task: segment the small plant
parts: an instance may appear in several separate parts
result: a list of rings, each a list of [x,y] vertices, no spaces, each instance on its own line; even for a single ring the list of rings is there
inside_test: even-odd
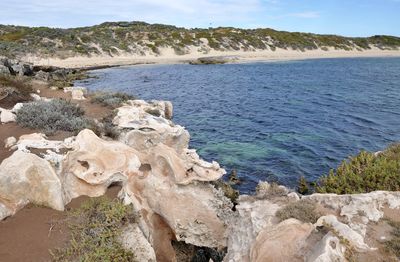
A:
[[[129,100],[133,100],[137,98],[136,97],[132,95],[117,92],[117,93],[104,92],[101,92],[93,94],[91,101],[94,103],[98,103],[112,108],[116,108],[120,106],[125,102]]]
[[[77,210],[68,212],[68,220],[70,231],[71,239],[66,247],[52,251],[53,261],[85,261],[89,262],[100,261],[114,261],[127,262],[136,261],[133,253],[124,249],[118,239],[122,231],[123,226],[135,222],[135,217],[133,212],[131,206],[125,206],[120,200],[111,200],[104,197],[90,199],[81,205]]]
[[[120,132],[117,128],[112,122],[115,116],[115,113],[117,112],[114,112],[109,115],[103,118],[101,122],[101,133],[104,135],[109,137],[113,139],[117,139],[119,137],[120,133]]]
[[[38,101],[25,104],[21,109],[17,111],[16,118],[18,124],[22,126],[41,130],[49,134],[53,133],[56,131],[62,131],[77,132],[83,129],[91,127],[90,121],[84,117],[84,111],[77,105],[72,104],[71,102],[60,99],[55,99],[50,101]]]
[[[299,180],[298,186],[297,189],[298,193],[303,194],[303,195],[308,194],[310,190],[309,191],[309,186],[307,181],[306,180],[304,176],[301,176]]]
[[[303,200],[302,200],[290,203],[281,209],[277,211],[276,215],[279,219],[281,222],[290,218],[294,218],[299,220],[305,223],[315,223],[321,215],[320,213],[316,211],[316,205],[313,203],[309,201]]]

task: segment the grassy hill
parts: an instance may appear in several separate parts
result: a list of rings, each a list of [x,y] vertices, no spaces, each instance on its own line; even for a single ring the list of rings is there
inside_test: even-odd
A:
[[[226,27],[203,29],[186,29],[168,25],[156,24],[150,24],[143,22],[108,22],[89,27],[65,29],[42,27],[29,27],[5,25],[0,25],[0,55],[11,57],[21,57],[28,54],[38,55],[44,57],[48,56],[64,58],[79,55],[87,55],[104,54],[112,56],[127,53],[142,55],[160,53],[161,48],[167,47],[172,48],[178,56],[191,52],[190,47],[196,47],[198,51],[206,54],[211,50],[229,51],[240,50],[248,51],[257,50],[274,50],[278,48],[290,48],[303,51],[320,48],[324,50],[331,48],[346,50],[362,50],[369,49],[374,46],[381,49],[398,49],[400,45],[400,38],[392,36],[375,36],[364,38],[355,38],[332,35],[324,35],[305,33],[278,31],[271,29],[242,29]]]

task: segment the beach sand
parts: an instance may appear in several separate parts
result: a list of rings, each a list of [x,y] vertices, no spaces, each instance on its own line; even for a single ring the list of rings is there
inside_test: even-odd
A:
[[[202,57],[227,57],[234,58],[234,62],[250,62],[273,61],[298,60],[328,58],[341,58],[364,57],[400,57],[400,50],[381,50],[377,48],[362,51],[354,50],[349,51],[330,49],[327,51],[320,49],[304,51],[285,49],[250,51],[218,51],[212,50],[206,54],[193,50],[189,54],[181,55],[176,55],[172,49],[166,48],[160,49],[160,55],[148,54],[142,56],[131,54],[123,54],[116,56],[101,55],[88,57],[86,56],[76,56],[65,59],[55,58],[43,58],[31,56],[23,58],[23,60],[33,63],[34,65],[51,66],[70,68],[84,68],[108,66],[143,64],[172,64],[187,63]]]

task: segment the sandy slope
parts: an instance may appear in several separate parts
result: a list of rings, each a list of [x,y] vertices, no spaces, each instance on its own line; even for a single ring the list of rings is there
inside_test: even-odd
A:
[[[139,64],[169,64],[186,63],[201,57],[220,56],[232,56],[237,58],[236,62],[269,61],[296,60],[308,59],[329,58],[358,57],[400,57],[400,50],[382,50],[375,48],[368,50],[360,51],[354,50],[350,51],[329,49],[329,51],[324,51],[320,49],[302,52],[295,50],[276,49],[275,51],[270,50],[250,51],[217,51],[213,50],[205,54],[193,49],[189,54],[181,55],[176,55],[172,49],[164,48],[158,56],[151,54],[144,56],[129,54],[123,54],[113,57],[106,55],[88,57],[80,56],[65,59],[53,58],[46,58],[46,59],[30,56],[23,59],[36,65],[48,65],[71,68],[91,67],[100,66],[126,65]]]

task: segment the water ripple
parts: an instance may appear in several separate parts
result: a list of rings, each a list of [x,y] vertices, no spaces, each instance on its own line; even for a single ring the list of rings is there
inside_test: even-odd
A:
[[[91,89],[107,89],[132,93],[144,99],[160,99],[171,100],[174,104],[174,121],[187,127],[192,136],[191,146],[197,149],[201,156],[208,160],[217,160],[228,170],[237,169],[240,176],[244,181],[239,187],[242,192],[252,191],[259,180],[274,180],[294,187],[299,176],[304,175],[310,179],[315,179],[339,164],[341,160],[364,149],[373,151],[380,150],[392,142],[400,140],[400,58],[375,58],[373,59],[329,59],[287,62],[200,66],[182,65],[163,65],[124,67],[100,70],[91,72],[99,78],[86,80],[82,84]]]

